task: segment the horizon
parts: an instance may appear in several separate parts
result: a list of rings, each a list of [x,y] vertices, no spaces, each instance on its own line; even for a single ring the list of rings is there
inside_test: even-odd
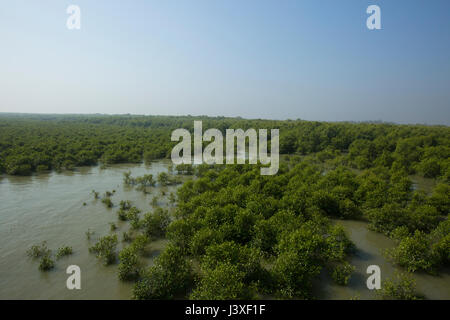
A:
[[[250,1],[243,3],[236,1],[136,1],[125,3],[116,0],[91,2],[84,0],[51,1],[39,3],[20,0],[10,4],[0,3],[0,36],[4,47],[0,52],[0,113],[53,114],[161,115],[174,116],[191,115],[250,119],[319,121],[324,122],[376,122],[400,124],[450,125],[450,61],[450,22],[445,14],[450,11],[450,1],[440,0],[430,2],[401,0],[393,2],[383,0],[337,1],[290,0],[282,3],[271,1]],[[366,8],[374,3],[381,8],[381,30],[368,30]],[[68,30],[66,9],[75,3],[81,9],[81,30]]]
[[[187,114],[181,114],[177,115],[167,114],[143,114],[121,113],[116,114],[102,113],[43,113],[35,112],[37,113],[14,112],[4,112],[0,111],[0,116],[3,115],[38,116],[84,116],[88,117],[93,116],[109,116],[113,117],[115,116],[122,117],[120,116],[139,117],[180,117],[205,118],[217,119],[221,118],[230,119],[239,119],[251,121],[281,121],[306,122],[339,123],[362,124],[360,123],[377,124],[397,125],[402,126],[440,126],[449,127],[449,125],[436,123],[437,124],[419,123],[402,123],[390,121],[378,120],[331,120],[327,121],[323,120],[312,120],[299,118],[295,119],[287,118],[288,119],[265,118],[251,118],[239,116],[230,116],[218,115],[214,116],[202,114],[203,115]]]

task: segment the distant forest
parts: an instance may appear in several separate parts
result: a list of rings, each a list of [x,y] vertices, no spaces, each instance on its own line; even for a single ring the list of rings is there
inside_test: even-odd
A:
[[[15,175],[27,175],[38,171],[70,169],[77,166],[87,166],[96,165],[99,161],[104,164],[125,163],[136,163],[170,157],[171,150],[175,143],[170,141],[170,133],[177,128],[185,128],[193,131],[193,120],[203,120],[203,129],[216,128],[225,133],[226,128],[268,128],[280,128],[280,153],[304,155],[315,153],[323,160],[333,159],[349,166],[360,169],[380,167],[396,170],[403,170],[410,174],[416,173],[429,178],[437,178],[448,183],[450,175],[449,161],[450,153],[450,128],[445,126],[403,125],[376,123],[335,123],[294,120],[279,121],[263,120],[248,120],[239,118],[176,116],[141,116],[121,115],[117,116],[97,115],[42,115],[0,114],[0,173]]]

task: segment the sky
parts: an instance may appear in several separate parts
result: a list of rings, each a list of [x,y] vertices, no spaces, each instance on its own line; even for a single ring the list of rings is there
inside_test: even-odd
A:
[[[43,113],[81,113],[236,116],[247,118],[298,119],[328,121],[383,121],[403,123],[450,124],[450,0],[271,0],[127,0],[72,0],[12,1],[0,0],[0,112]],[[381,10],[381,30],[369,30],[366,26],[368,5],[378,5]],[[70,30],[65,26],[69,15],[66,11],[69,5],[78,5],[81,11],[81,30]]]

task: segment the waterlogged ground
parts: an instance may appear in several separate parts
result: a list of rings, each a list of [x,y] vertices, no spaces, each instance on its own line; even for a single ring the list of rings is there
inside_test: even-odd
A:
[[[128,230],[128,223],[118,221],[116,212],[120,200],[129,200],[145,213],[152,210],[150,203],[154,195],[160,196],[160,188],[155,187],[148,196],[123,184],[123,172],[130,171],[134,177],[150,173],[156,176],[159,172],[168,171],[168,162],[157,162],[150,165],[115,165],[102,170],[100,167],[80,168],[72,172],[42,174],[30,177],[3,177],[0,181],[0,299],[130,299],[132,284],[118,281],[116,266],[105,267],[88,251],[88,247],[93,244],[98,237],[111,233],[109,222],[115,222],[118,227],[119,250],[121,247],[122,232]],[[27,257],[26,252],[31,245],[38,244],[44,240],[48,242],[48,247],[54,250],[62,246],[73,246],[74,255],[57,260],[55,269],[49,272],[39,272],[38,261]],[[66,267],[73,264],[77,265],[81,268],[82,290],[67,290],[66,285]],[[116,192],[111,198],[116,207],[110,210],[99,200],[95,200],[91,192],[94,189],[102,194],[115,188]],[[164,246],[165,241],[161,240],[151,243],[151,255],[147,260],[148,265]],[[93,230],[92,240],[88,241],[85,233],[89,229]]]
[[[130,299],[133,284],[117,280],[117,266],[103,266],[87,249],[99,237],[111,233],[109,223],[114,221],[118,227],[117,233],[121,241],[123,231],[128,230],[128,223],[118,222],[116,211],[120,200],[129,200],[144,212],[153,210],[150,203],[154,195],[160,196],[160,205],[167,206],[167,196],[161,199],[159,187],[152,188],[151,193],[147,195],[134,189],[123,185],[123,172],[130,171],[134,177],[152,173],[155,177],[158,173],[168,171],[169,162],[159,161],[149,165],[115,165],[102,170],[100,167],[80,168],[72,172],[42,174],[30,177],[18,177],[4,176],[0,178],[0,299]],[[357,248],[356,254],[352,257],[351,262],[356,268],[348,286],[344,287],[334,284],[324,271],[314,286],[314,297],[321,299],[375,299],[375,294],[366,287],[366,268],[370,265],[379,265],[382,272],[382,279],[393,276],[395,269],[382,255],[383,250],[393,247],[394,243],[383,235],[367,230],[367,223],[355,221],[334,221],[344,226]],[[38,262],[27,257],[26,251],[31,245],[38,244],[45,240],[53,251],[62,246],[72,246],[75,254],[57,261],[55,269],[46,273],[38,271]],[[443,271],[439,277],[422,274],[415,275],[418,291],[431,299],[450,299],[450,273]],[[82,290],[67,290],[65,269],[73,263],[81,267]],[[106,191],[117,190],[112,199],[116,207],[108,210],[100,200],[95,200],[90,192],[94,189],[102,195]],[[164,239],[150,243],[151,253],[145,262],[150,265],[165,245]],[[89,229],[95,232],[89,242],[85,233]],[[167,195],[175,188],[166,188]]]

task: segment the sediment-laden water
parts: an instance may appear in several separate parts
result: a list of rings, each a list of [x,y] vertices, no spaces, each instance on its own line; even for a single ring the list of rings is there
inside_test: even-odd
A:
[[[88,247],[96,242],[97,238],[111,233],[109,222],[115,222],[118,227],[119,249],[122,232],[128,230],[128,223],[118,221],[116,212],[120,200],[129,200],[144,213],[152,210],[150,203],[154,195],[160,196],[160,188],[155,187],[148,196],[123,184],[123,173],[131,170],[133,177],[151,173],[156,177],[159,172],[167,171],[168,162],[156,162],[149,165],[114,165],[105,169],[98,167],[80,168],[73,172],[40,174],[30,177],[6,176],[0,182],[0,299],[129,299],[131,295],[132,283],[118,281],[116,266],[104,266],[88,251]],[[26,252],[29,247],[47,240],[49,248],[55,250],[62,246],[72,246],[74,254],[56,261],[55,269],[48,272],[40,272],[38,268],[39,262],[27,257]],[[66,285],[66,267],[73,264],[78,265],[81,269],[82,290],[67,290]],[[117,190],[111,198],[116,207],[108,210],[100,200],[95,200],[91,192],[94,189],[102,195],[106,191]],[[164,246],[165,240],[151,243],[150,247],[153,258]],[[86,232],[89,229],[94,232],[91,241],[87,241]],[[152,264],[152,256],[147,263]]]

